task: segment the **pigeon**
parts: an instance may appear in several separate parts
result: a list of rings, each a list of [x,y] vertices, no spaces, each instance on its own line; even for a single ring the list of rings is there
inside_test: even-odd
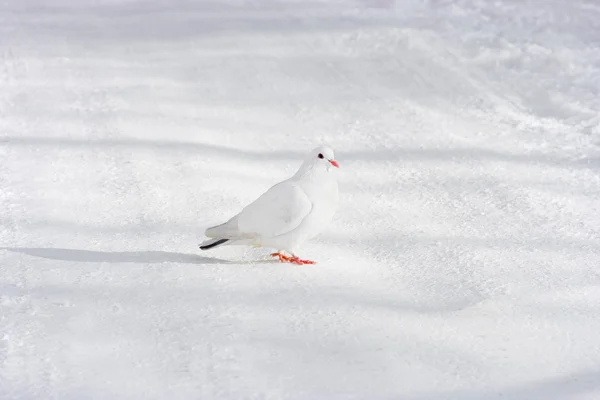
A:
[[[300,265],[316,263],[313,261],[301,259],[295,254],[301,244],[320,233],[331,221],[338,207],[338,185],[336,177],[336,170],[339,166],[332,149],[326,146],[320,146],[311,151],[298,170],[292,177],[273,186],[225,223],[207,228],[205,234],[209,239],[198,245],[202,251],[225,245],[247,245],[271,248],[277,251],[270,255],[282,261]]]

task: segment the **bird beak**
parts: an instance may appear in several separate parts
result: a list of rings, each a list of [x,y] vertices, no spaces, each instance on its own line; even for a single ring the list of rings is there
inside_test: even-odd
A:
[[[334,167],[339,168],[339,165],[337,161],[333,160],[329,160],[329,161]]]

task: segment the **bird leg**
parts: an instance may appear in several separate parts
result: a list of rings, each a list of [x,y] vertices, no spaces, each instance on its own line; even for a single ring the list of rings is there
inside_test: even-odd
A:
[[[270,254],[271,257],[278,257],[280,262],[290,262],[291,258],[291,257],[286,256],[282,251]]]

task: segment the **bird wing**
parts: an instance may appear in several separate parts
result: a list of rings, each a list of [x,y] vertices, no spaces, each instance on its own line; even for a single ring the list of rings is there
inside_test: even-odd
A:
[[[272,187],[266,192],[253,202],[244,208],[238,215],[238,229],[245,234],[263,237],[275,237],[290,232],[299,226],[304,218],[312,211],[312,203],[302,189],[296,185],[290,182],[284,181]]]

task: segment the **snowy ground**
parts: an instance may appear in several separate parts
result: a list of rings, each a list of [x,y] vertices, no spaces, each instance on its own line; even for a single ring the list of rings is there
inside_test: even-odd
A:
[[[600,399],[600,3],[592,0],[322,1],[77,1],[8,0],[0,5],[0,399],[397,399],[416,400],[477,399]],[[298,267],[265,261],[266,249],[224,248],[202,253],[196,247],[206,226],[223,221],[278,180],[293,174],[305,152],[323,141],[333,145],[340,164],[341,208],[327,232],[304,246],[301,256],[319,261],[317,266]]]

